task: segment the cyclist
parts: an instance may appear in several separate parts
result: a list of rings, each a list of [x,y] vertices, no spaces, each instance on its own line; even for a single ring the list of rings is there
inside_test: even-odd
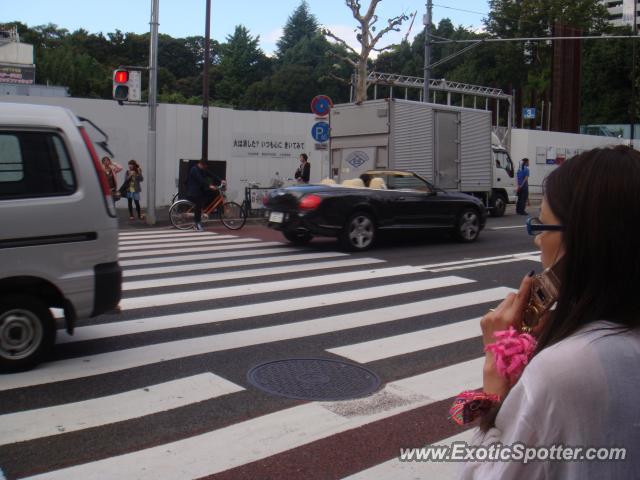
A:
[[[196,231],[203,231],[204,228],[201,222],[202,208],[213,200],[219,194],[218,189],[226,184],[225,180],[209,172],[206,161],[201,160],[195,165],[190,170],[187,182],[187,193],[186,198],[194,204],[194,224]]]

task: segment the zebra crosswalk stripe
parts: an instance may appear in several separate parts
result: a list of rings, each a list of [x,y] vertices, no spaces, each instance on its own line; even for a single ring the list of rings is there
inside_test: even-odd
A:
[[[459,391],[474,388],[481,384],[482,359],[477,359],[387,384],[382,391],[364,399],[341,402],[314,402],[279,411],[189,438],[134,452],[47,473],[29,478],[50,480],[74,478],[93,479],[106,479],[132,477],[141,480],[199,478],[252,462],[348,430],[453,396]],[[396,403],[383,410],[362,408],[384,396],[394,398]],[[345,416],[337,412],[347,409],[361,412],[360,415]]]
[[[164,255],[186,253],[210,251],[223,250],[229,250],[245,248],[255,248],[254,245],[257,245],[260,240],[251,238],[233,238],[235,239],[220,240],[214,245],[205,245],[194,247],[168,248],[154,249],[138,251],[120,253],[118,258],[129,258]],[[263,247],[267,245],[262,242]],[[277,244],[274,242],[272,246]]]
[[[419,269],[405,266],[363,270],[352,272],[330,274],[296,279],[272,281],[254,284],[254,283],[236,286],[205,289],[182,292],[144,296],[124,299],[120,302],[123,309],[131,309],[172,305],[190,302],[211,300],[217,298],[228,298],[232,296],[240,296],[307,288],[322,285],[331,285],[369,279],[380,278],[402,275],[424,273]],[[369,265],[384,262],[379,260],[365,258],[361,259],[356,258],[341,262],[340,267]],[[243,272],[229,272],[217,275],[219,279],[242,278]]]
[[[124,245],[120,244],[119,251],[122,252],[129,252],[161,249],[169,247],[174,248],[178,247],[201,246],[211,245],[212,246],[228,243],[228,240],[241,240],[239,237],[231,235],[221,235],[216,237],[212,237],[208,239],[203,238],[197,239],[189,239],[176,241],[148,244],[144,244]]]
[[[165,329],[185,327],[205,324],[214,322],[218,323],[227,321],[264,315],[278,314],[319,307],[393,296],[403,294],[472,283],[472,280],[459,277],[449,276],[393,284],[290,299],[267,302],[172,315],[145,318],[76,328],[73,337],[65,332],[60,332],[58,343],[76,342],[155,331]]]
[[[482,357],[467,362],[462,354],[452,357],[446,367],[420,373],[420,365],[402,366],[402,356],[446,346],[452,352],[456,344],[481,336],[478,319],[468,309],[500,301],[514,289],[503,287],[482,289],[471,278],[437,275],[436,270],[467,268],[507,257],[421,266],[385,266],[383,260],[327,251],[303,250],[280,243],[216,234],[159,230],[121,233],[120,241],[127,296],[120,304],[128,320],[110,321],[110,316],[76,328],[74,337],[58,331],[57,360],[44,363],[34,370],[2,377],[0,398],[10,400],[0,416],[0,465],[10,478],[45,472],[29,478],[65,479],[158,478],[200,478],[236,468],[257,471],[264,462],[278,462],[293,449],[313,450],[319,442],[345,441],[356,428],[361,436],[401,420],[396,432],[424,411],[437,417],[441,402],[461,391],[482,385]],[[272,397],[234,413],[236,399],[260,399],[264,394],[243,388],[243,375],[203,356],[228,351],[222,358],[243,363],[248,352],[258,352],[257,361],[291,351],[285,342],[295,340],[298,346],[316,345],[313,356],[334,355],[359,363],[379,362],[382,369],[393,367],[394,380],[369,397],[339,402],[310,402],[283,409]],[[351,479],[453,478],[455,463],[402,462],[388,455],[375,457]],[[95,448],[73,454],[62,469],[50,451],[41,462],[32,463],[36,449],[71,444],[75,449],[95,431]],[[217,418],[203,428],[188,419],[213,406],[234,417],[233,424]],[[132,435],[132,439],[115,448],[100,450],[112,435]],[[106,397],[79,390],[80,385],[97,385],[104,381]],[[471,431],[434,442],[439,445],[470,438]],[[247,285],[205,285],[231,279],[251,279]],[[393,334],[384,337],[375,326],[388,323]],[[135,431],[141,425],[150,426],[157,421],[158,432]],[[23,395],[29,410],[20,410],[15,396]],[[184,429],[172,424],[178,418],[189,421]],[[299,274],[333,268],[335,273]],[[30,392],[42,393],[41,399],[29,398]],[[150,308],[177,305],[168,311]],[[170,293],[159,293],[163,287],[173,287]],[[209,332],[194,337],[191,332]],[[181,331],[175,338],[170,330]]]
[[[159,267],[137,268],[131,268],[124,271],[123,276],[125,279],[133,277],[184,272],[191,272],[201,270],[211,270],[235,267],[249,266],[258,264],[263,265],[275,263],[298,262],[310,260],[326,259],[340,257],[347,257],[347,254],[336,252],[319,252],[306,254],[302,253],[298,253],[294,255],[285,255],[237,260],[238,259],[231,260],[190,264],[184,264]],[[227,254],[224,258],[228,258]]]
[[[343,480],[398,480],[421,479],[456,480],[459,478],[459,470],[462,465],[460,462],[445,462],[423,461],[401,462],[398,457],[388,461],[344,478]],[[450,445],[455,442],[463,442],[470,443],[477,429],[468,429],[461,433],[438,441],[436,445]],[[416,445],[415,448],[423,447],[425,445]]]
[[[0,445],[13,443],[95,427],[136,418],[180,407],[244,390],[244,388],[211,373],[205,373],[131,391],[89,400],[9,414],[0,415]]]
[[[174,341],[47,363],[40,368],[7,378],[0,386],[0,391],[67,380],[120,371],[151,364],[209,353],[269,343],[306,337],[388,322],[486,302],[492,302],[505,297],[512,289],[499,288],[433,299],[396,306],[352,313],[319,318],[293,323]]]
[[[186,231],[184,232],[170,233],[159,235],[143,235],[119,236],[119,245],[130,244],[139,244],[174,241],[178,239],[197,238],[214,238],[221,235],[217,233],[206,231],[200,232]]]
[[[162,265],[172,263],[202,262],[209,260],[224,258],[227,259],[232,255],[235,257],[244,257],[249,256],[259,258],[259,256],[286,253],[299,252],[299,248],[286,247],[282,244],[277,242],[264,242],[260,244],[251,244],[243,246],[244,250],[235,250],[236,247],[232,245],[227,248],[217,248],[218,252],[209,253],[207,249],[201,249],[200,253],[189,255],[180,255],[124,260],[119,261],[120,266],[126,270],[132,267],[147,265]],[[223,250],[234,250],[234,252],[221,251]],[[277,247],[275,248],[265,248],[267,247]]]
[[[480,317],[469,320],[394,336],[366,342],[329,349],[326,351],[360,363],[366,363],[389,358],[435,347],[462,341],[476,337],[481,336]]]
[[[119,237],[126,237],[145,236],[143,237],[158,235],[178,235],[185,232],[184,231],[180,231],[170,227],[163,227],[151,229],[145,228],[144,230],[128,231],[119,231]]]
[[[119,242],[118,242],[121,247],[125,246],[138,245],[163,244],[169,244],[177,241],[190,240],[196,241],[201,240],[213,240],[222,237],[232,237],[233,235],[210,234],[207,232],[197,232],[195,233],[187,233],[179,235],[162,236],[158,236],[151,238],[134,238],[130,239],[126,238],[120,238]]]
[[[226,272],[217,272],[187,276],[167,277],[158,279],[131,281],[124,282],[122,287],[124,291],[128,291],[144,289],[211,282],[220,282],[233,279],[252,278],[284,274],[304,272],[308,272],[316,270],[333,269],[364,265],[371,265],[383,262],[372,258],[352,258],[342,260],[326,261],[301,264],[297,264],[275,267],[268,267],[255,269]],[[245,291],[244,287],[239,287],[241,292]],[[233,287],[229,287],[229,291],[234,291]],[[125,300],[125,304],[132,305]],[[231,294],[227,296],[235,296]],[[214,296],[210,298],[218,298]]]

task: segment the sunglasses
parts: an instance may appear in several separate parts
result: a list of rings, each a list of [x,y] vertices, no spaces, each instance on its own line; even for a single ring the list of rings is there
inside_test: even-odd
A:
[[[527,233],[530,235],[535,236],[542,232],[547,231],[564,231],[566,227],[563,225],[547,224],[543,224],[538,217],[531,217],[526,220]]]

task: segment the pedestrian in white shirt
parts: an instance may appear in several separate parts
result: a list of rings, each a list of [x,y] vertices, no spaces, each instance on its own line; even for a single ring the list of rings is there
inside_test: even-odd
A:
[[[463,479],[623,479],[640,478],[640,246],[640,153],[625,146],[588,151],[567,161],[548,176],[539,219],[528,219],[527,226],[541,252],[542,267],[556,266],[560,286],[555,309],[547,312],[530,332],[531,336],[522,333],[524,313],[530,300],[532,277],[525,277],[517,294],[511,294],[495,309],[486,314],[481,321],[486,354],[483,376],[483,392],[463,392],[452,409],[452,417],[459,423],[465,423],[482,412],[480,427],[474,439],[474,445],[510,447],[519,443],[529,448],[556,447],[556,452],[571,447],[604,449],[619,448],[626,449],[623,460],[586,459],[580,456],[528,461],[483,461],[466,463],[460,472]]]

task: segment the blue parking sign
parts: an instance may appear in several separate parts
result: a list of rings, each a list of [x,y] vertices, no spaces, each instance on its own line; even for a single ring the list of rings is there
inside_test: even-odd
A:
[[[523,111],[523,118],[526,119],[535,119],[536,117],[536,108],[524,108]]]
[[[329,139],[329,133],[330,131],[328,122],[320,121],[314,124],[311,130],[311,134],[315,141],[321,143],[327,142]]]

